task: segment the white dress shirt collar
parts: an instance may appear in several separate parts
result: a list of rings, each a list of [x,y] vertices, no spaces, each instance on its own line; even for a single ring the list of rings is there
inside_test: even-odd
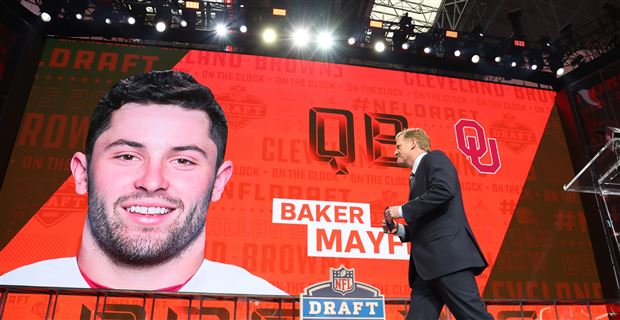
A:
[[[412,173],[415,174],[418,167],[422,159],[427,153],[428,152],[422,152],[415,160],[412,167]]]

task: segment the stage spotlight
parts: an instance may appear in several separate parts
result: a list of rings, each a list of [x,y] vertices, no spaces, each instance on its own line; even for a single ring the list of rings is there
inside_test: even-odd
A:
[[[50,14],[46,12],[42,12],[40,16],[42,20],[42,21],[47,22],[51,21],[51,16]]]
[[[563,75],[565,71],[564,69],[564,65],[563,56],[561,53],[557,52],[553,52],[549,54],[548,60],[549,68],[559,76]]]
[[[384,42],[382,41],[377,41],[376,43],[375,41],[374,47],[373,45],[375,51],[380,53],[384,51],[385,51],[386,47]]]
[[[263,31],[262,36],[263,41],[268,44],[271,44],[275,42],[277,38],[277,34],[275,30],[272,28],[268,28]]]
[[[60,1],[55,1],[57,0],[52,1],[48,0],[46,1],[42,1],[40,6],[40,10],[41,14],[40,15],[41,19],[45,22],[48,22],[52,20],[52,18],[56,18],[60,13],[61,12],[61,8]]]
[[[535,49],[530,49],[528,55],[528,61],[531,70],[536,70],[544,65],[544,60],[543,55],[541,50]]]
[[[134,25],[143,26],[146,18],[147,13],[146,12],[146,5],[142,4],[133,4],[129,13],[130,14],[126,16],[126,22],[131,25]]]
[[[407,42],[408,36],[407,32],[401,29],[397,29],[399,30],[394,30],[393,34],[392,39],[393,48],[398,48],[400,47]]]
[[[191,8],[185,8],[183,9],[182,10],[182,15],[181,26],[184,27],[188,27],[191,29],[195,29],[196,24],[197,20],[197,13],[195,9]]]
[[[158,32],[163,32],[171,25],[172,19],[172,12],[170,7],[166,5],[161,5],[156,7],[156,13],[154,21],[155,23],[155,27]]]
[[[352,46],[353,45],[356,43],[356,39],[354,37],[350,37],[349,39],[348,37],[347,43]]]
[[[462,43],[460,43],[457,39],[445,36],[447,37],[444,40],[443,45],[446,59],[449,56],[459,57],[461,54]]]
[[[508,54],[509,61],[511,61],[510,65],[513,67],[520,67],[520,68],[525,66],[525,61],[524,51],[519,47],[513,47]]]
[[[481,57],[483,57],[491,64],[494,60],[496,64],[501,62],[501,57],[504,52],[504,49],[502,43],[497,41],[494,42],[492,38],[488,40],[485,40],[480,50],[482,53]]]
[[[432,52],[432,46],[435,44],[436,36],[428,32],[424,32],[422,33],[416,33],[411,45],[413,45],[414,51],[418,54],[428,54]]]
[[[402,44],[401,47],[403,50],[408,50],[410,46],[408,42],[406,42]]]
[[[65,16],[68,17],[73,17],[78,20],[82,20],[84,16],[83,15],[86,10],[88,7],[88,1],[86,0],[69,0],[68,2],[67,0],[67,4],[65,7]]]
[[[243,25],[241,25],[239,29],[240,32],[242,33],[246,33],[248,29],[247,30],[247,26]]]
[[[305,47],[310,41],[310,36],[307,30],[305,29],[297,29],[293,34],[293,42],[295,46],[300,47]]]
[[[474,54],[471,58],[471,62],[475,64],[479,62],[480,60],[480,56],[478,54]]]
[[[94,11],[91,12],[91,16],[96,23],[100,25],[104,23],[109,24],[112,22],[111,18],[114,11],[113,8],[112,2],[98,1],[94,1]],[[108,19],[111,22],[107,22]]]
[[[386,49],[385,48],[386,39],[387,37],[386,30],[379,28],[371,28],[368,42],[372,47],[375,52],[381,52]],[[394,39],[392,39],[392,45],[396,48],[401,47],[399,46],[403,43],[395,44]]]
[[[323,49],[328,49],[329,47],[330,49],[333,44],[333,38],[330,32],[321,32],[317,37],[317,42],[319,47]]]
[[[225,25],[223,24],[217,24],[215,29],[216,33],[219,37],[225,37],[228,31]]]
[[[158,32],[164,32],[166,30],[167,26],[165,22],[160,21],[156,23],[155,27]],[[106,24],[107,22],[108,18],[107,20],[106,18]]]

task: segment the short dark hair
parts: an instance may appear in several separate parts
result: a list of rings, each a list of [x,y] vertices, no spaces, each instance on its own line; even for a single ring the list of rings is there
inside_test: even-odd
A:
[[[86,154],[88,162],[90,162],[95,142],[100,135],[109,128],[113,112],[128,103],[149,104],[147,103],[176,105],[183,108],[193,110],[200,110],[206,112],[211,122],[211,126],[209,134],[216,146],[217,150],[216,169],[223,162],[226,146],[228,126],[224,112],[215,99],[210,89],[200,84],[189,74],[177,71],[168,70],[166,71],[154,71],[137,75],[118,81],[104,97],[99,101],[91,118],[90,125],[86,140]]]

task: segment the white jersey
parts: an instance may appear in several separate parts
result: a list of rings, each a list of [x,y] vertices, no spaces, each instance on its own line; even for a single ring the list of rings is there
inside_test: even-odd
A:
[[[216,262],[205,259],[196,273],[178,292],[184,292],[218,294],[277,295],[288,295],[288,294],[261,278],[238,266]],[[0,285],[41,286],[48,287],[91,288],[79,271],[76,257],[63,258],[46,260],[23,266],[0,276]]]

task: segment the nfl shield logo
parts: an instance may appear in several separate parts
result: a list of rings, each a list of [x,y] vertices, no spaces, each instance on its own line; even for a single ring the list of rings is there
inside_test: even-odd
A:
[[[331,286],[334,291],[339,292],[343,295],[347,294],[346,293],[354,291],[355,289],[354,269],[346,269],[342,264],[338,269],[330,268],[331,274]]]

